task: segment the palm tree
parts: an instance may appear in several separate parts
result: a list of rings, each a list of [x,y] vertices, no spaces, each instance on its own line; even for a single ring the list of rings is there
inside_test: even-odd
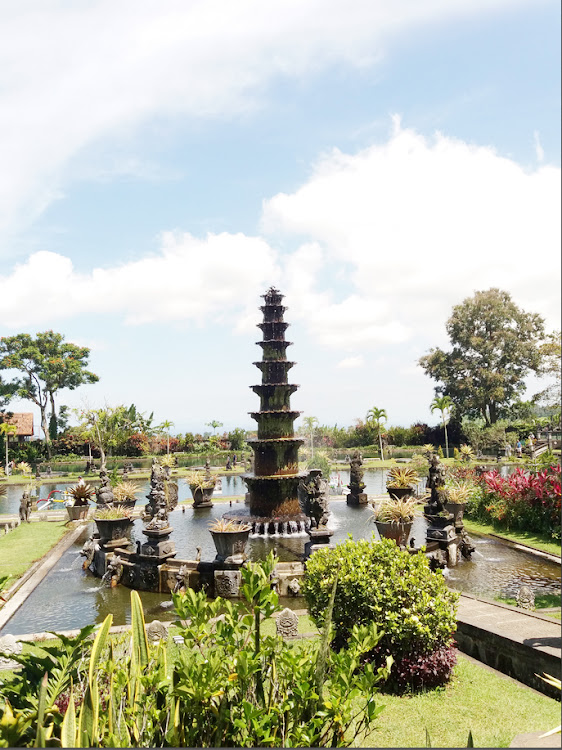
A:
[[[382,425],[381,422],[388,419],[386,411],[384,409],[380,409],[376,407],[372,407],[367,413],[366,418],[367,423],[372,422],[376,422],[378,434],[380,451],[380,457],[381,461],[384,460],[382,441],[381,430]]]
[[[4,435],[5,443],[5,472],[8,476],[8,452],[9,434],[16,434],[17,430],[16,425],[10,424],[8,422],[4,422],[0,424],[0,433]]]
[[[310,436],[311,456],[311,460],[313,457],[313,439],[315,426],[318,424],[318,419],[313,416],[303,418],[303,423],[307,431],[309,432]]]
[[[214,429],[214,434],[216,434],[216,429],[223,426],[223,423],[220,422],[216,420],[212,420],[211,422],[207,423],[206,422],[206,426],[210,426]]]
[[[438,409],[441,413],[442,424],[444,429],[446,449],[446,457],[449,458],[448,436],[447,431],[447,424],[450,418],[450,415],[454,407],[453,401],[450,396],[446,395],[440,397],[435,396],[430,408],[432,413]]]
[[[158,429],[164,431],[167,436],[167,453],[169,456],[170,450],[170,430],[174,425],[174,423],[168,420],[166,420],[160,425]]]

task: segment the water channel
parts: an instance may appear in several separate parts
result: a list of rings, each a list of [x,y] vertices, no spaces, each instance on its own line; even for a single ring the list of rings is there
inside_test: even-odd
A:
[[[92,525],[61,558],[52,570],[0,632],[18,634],[77,628],[92,622],[100,622],[112,611],[115,624],[127,624],[130,620],[130,591],[122,586],[111,588],[101,584],[100,580],[82,569],[81,546],[94,529]],[[472,535],[476,550],[471,561],[462,561],[456,568],[444,571],[448,584],[454,589],[489,598],[499,595],[514,596],[522,584],[531,586],[536,593],[560,593],[560,565],[509,547],[490,537]],[[178,559],[194,559],[199,546],[202,560],[212,560],[216,553],[207,527],[213,519],[221,516],[230,507],[228,502],[218,502],[211,508],[194,510],[190,505],[176,508],[170,515]],[[349,507],[342,496],[332,496],[330,500],[331,519],[328,526],[334,530],[333,543],[343,542],[351,534],[355,539],[377,537],[370,507]],[[307,534],[291,536],[273,536],[251,535],[248,552],[251,559],[260,559],[273,549],[282,561],[301,560]],[[170,595],[141,592],[147,621],[173,619]],[[223,477],[222,497],[237,497],[242,504],[245,486],[239,476]],[[368,494],[376,495],[384,492],[385,471],[365,471]],[[426,520],[418,517],[411,532],[418,546],[425,540]],[[190,492],[185,482],[179,481],[179,500],[190,499]],[[136,520],[132,535],[133,540],[143,540],[141,520]],[[10,504],[21,496],[21,486],[17,490],[1,500],[3,504]],[[145,481],[141,483],[138,504],[142,503],[150,485]],[[348,472],[340,471],[342,482],[348,482]],[[294,606],[299,600],[292,599],[285,606]],[[45,497],[54,485],[44,485],[49,489],[40,497]],[[9,511],[0,505],[0,513]]]

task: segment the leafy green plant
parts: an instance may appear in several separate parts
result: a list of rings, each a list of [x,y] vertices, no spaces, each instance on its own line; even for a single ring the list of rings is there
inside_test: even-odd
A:
[[[94,514],[94,520],[116,520],[125,518],[130,519],[132,518],[132,509],[124,507],[119,507],[111,506],[109,507],[97,509]]]
[[[174,468],[177,464],[175,454],[168,453],[160,458],[160,465],[164,467]]]
[[[386,483],[387,488],[411,488],[418,482],[419,478],[417,470],[410,466],[401,466],[397,467],[392,467],[388,472]]]
[[[476,490],[474,483],[467,478],[447,477],[445,481],[444,489],[446,501],[455,504],[464,504],[470,501]]]
[[[471,446],[466,444],[460,445],[459,454],[459,460],[468,462],[475,459],[475,455],[473,450]]]
[[[24,475],[33,473],[30,464],[25,461],[21,461],[16,465],[15,470],[18,473],[24,474]]]
[[[122,502],[134,500],[140,491],[140,488],[138,484],[132,481],[127,480],[123,480],[113,488],[113,494],[115,502]]]
[[[339,579],[333,611],[334,633],[334,648],[342,649],[348,644],[353,625],[373,623],[385,631],[374,656],[379,660],[390,653],[396,662],[412,653],[429,656],[438,650],[450,648],[456,627],[456,608],[458,594],[448,589],[441,571],[431,572],[426,555],[400,550],[391,539],[355,541],[350,539],[332,549],[319,549],[308,560],[302,589],[311,616],[318,627],[323,627],[330,591],[337,571]],[[411,665],[413,669],[419,669],[419,663]]]
[[[213,475],[208,476],[202,471],[193,470],[186,474],[185,480],[192,491],[215,488],[217,477]]]
[[[74,506],[83,506],[88,504],[88,502],[94,493],[93,489],[90,485],[84,484],[83,485],[77,484],[67,490],[68,494],[74,499]]]
[[[415,514],[417,504],[417,500],[412,497],[397,498],[392,496],[389,498],[385,498],[375,507],[371,506],[373,513],[372,520],[387,523],[408,523],[413,521]]]

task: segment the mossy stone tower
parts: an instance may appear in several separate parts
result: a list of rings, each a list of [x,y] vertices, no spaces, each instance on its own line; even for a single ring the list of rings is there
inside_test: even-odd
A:
[[[282,305],[283,295],[272,286],[263,296],[265,304],[260,308],[263,314],[263,322],[258,325],[263,335],[263,340],[256,343],[262,348],[262,360],[254,363],[262,373],[262,383],[250,387],[260,397],[260,410],[250,414],[257,422],[257,438],[249,441],[254,454],[254,472],[244,476],[249,492],[250,515],[259,518],[303,518],[297,495],[297,488],[302,475],[298,469],[298,449],[305,441],[295,437],[293,423],[300,413],[291,409],[290,398],[299,386],[288,383],[288,372],[295,363],[287,360],[286,349],[292,343],[285,340],[285,332],[289,324],[282,319],[287,308]]]

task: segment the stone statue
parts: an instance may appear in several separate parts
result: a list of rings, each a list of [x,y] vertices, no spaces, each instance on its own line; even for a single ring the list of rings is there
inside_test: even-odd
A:
[[[276,620],[276,628],[277,634],[284,638],[295,638],[298,634],[298,617],[290,608],[286,608],[280,612]]]
[[[535,610],[535,596],[533,591],[530,587],[522,585],[520,588],[516,596],[517,606],[524,609],[531,610]]]
[[[20,521],[30,523],[31,503],[32,505],[30,494],[25,490],[20,501],[19,512]]]
[[[313,469],[309,472],[308,477],[302,479],[298,487],[299,499],[303,512],[312,519],[311,526],[325,526],[329,518],[328,501],[328,483],[322,476],[322,471]]]
[[[116,586],[119,582],[123,573],[123,562],[120,556],[114,554],[108,561],[106,572],[102,577],[102,583],[109,582],[112,587]]]
[[[100,478],[101,484],[95,491],[97,500],[97,504],[102,506],[111,504],[113,502],[114,498],[113,492],[107,471],[104,464],[100,470]]]
[[[167,640],[168,632],[167,628],[160,620],[154,620],[147,625],[146,624],[146,629],[147,639],[151,642],[155,643],[161,640],[165,641]]]
[[[166,510],[166,503],[165,480],[164,473],[162,468],[155,458],[152,461],[150,484],[151,482],[151,487],[148,495],[146,496],[149,501],[145,506],[145,520],[154,518],[158,513],[160,509]]]
[[[146,529],[151,529],[149,530],[157,529],[155,530],[165,529],[169,527],[169,523],[165,504],[163,507],[159,507],[156,513],[152,518],[150,522],[146,525]]]
[[[354,505],[358,505],[367,503],[368,498],[366,493],[364,492],[365,484],[363,481],[364,471],[362,467],[362,458],[359,452],[355,451],[350,460],[350,481],[348,486],[349,490],[346,500],[347,504]]]
[[[441,493],[445,483],[445,470],[439,460],[438,454],[432,454],[430,461],[428,479],[426,484],[426,488],[431,494],[429,502],[424,509],[427,515],[436,515],[444,510],[443,502],[441,498]]]
[[[189,584],[189,570],[186,565],[181,565],[176,575],[176,582],[173,591],[174,593],[178,593],[180,591],[185,591]]]

